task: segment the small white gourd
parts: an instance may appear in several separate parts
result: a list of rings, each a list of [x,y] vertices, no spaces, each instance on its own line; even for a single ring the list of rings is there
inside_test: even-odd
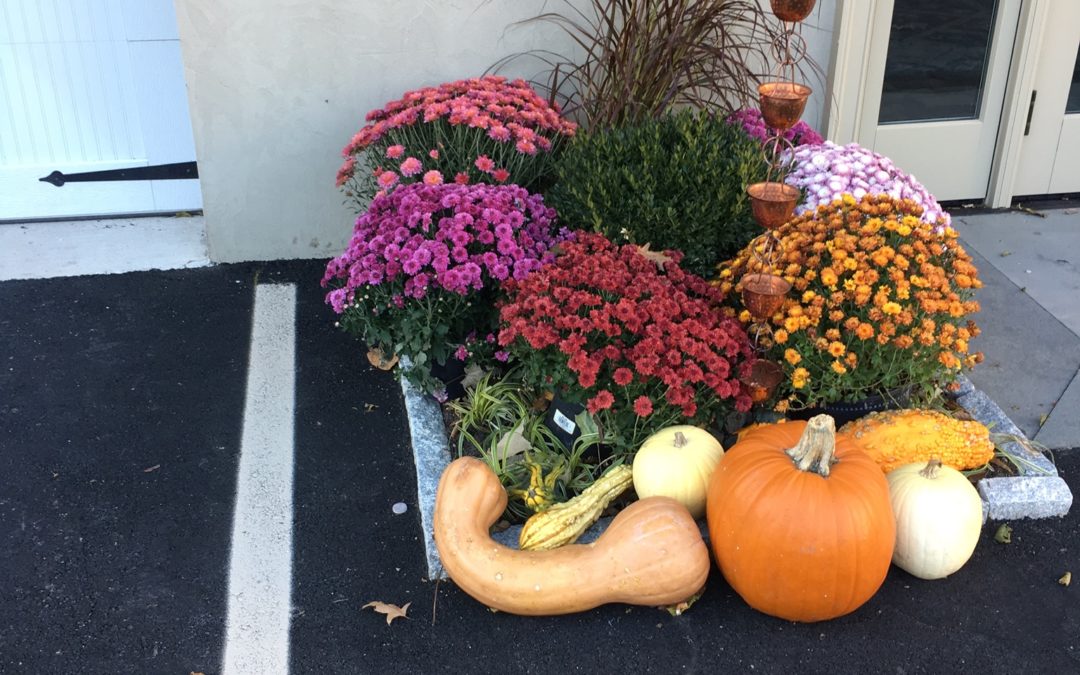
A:
[[[704,516],[709,481],[724,452],[722,445],[713,435],[703,429],[688,425],[677,425],[662,429],[648,437],[637,452],[632,465],[634,487],[638,497],[663,496],[672,498],[684,505],[695,519]]]
[[[899,467],[887,474],[893,511],[896,519],[896,544],[893,557],[894,564],[915,576],[924,579],[940,579],[956,572],[969,560],[979,539],[983,520],[982,501],[976,489],[962,473],[932,458],[928,463],[916,462]]]

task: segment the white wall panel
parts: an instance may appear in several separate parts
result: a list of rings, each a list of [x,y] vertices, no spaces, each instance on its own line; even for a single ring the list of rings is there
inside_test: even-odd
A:
[[[197,181],[159,181],[160,189],[135,181],[91,185],[71,183],[59,188],[36,181],[56,169],[65,173],[195,160],[172,0],[1,0],[0,5],[0,221],[12,219],[199,209],[202,203]],[[163,196],[160,205],[153,198],[158,191]]]
[[[145,137],[155,139],[147,147],[145,155],[147,162],[152,165],[190,161],[195,159],[190,119],[186,113],[188,106],[186,90],[182,83],[173,78],[162,78],[157,75],[162,72],[182,72],[182,62],[179,42],[174,40],[162,41],[139,41],[127,43],[133,70],[138,114]],[[200,185],[198,180],[166,180],[151,182],[156,208],[162,211],[177,211],[191,209],[193,204],[201,204]]]
[[[122,11],[124,27],[128,41],[165,40],[179,40],[175,11],[172,0],[124,0],[116,4],[117,10]]]

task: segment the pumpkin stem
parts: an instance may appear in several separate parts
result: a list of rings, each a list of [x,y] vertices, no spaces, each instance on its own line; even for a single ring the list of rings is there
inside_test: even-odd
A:
[[[832,417],[826,414],[822,414],[814,417],[808,421],[804,431],[796,446],[785,451],[793,460],[799,470],[804,471],[812,471],[824,477],[828,477],[830,473],[830,467],[839,461],[835,456],[835,422]]]
[[[931,458],[924,469],[920,470],[919,475],[932,480],[937,478],[942,464],[941,460],[937,458]]]
[[[685,435],[681,431],[677,431],[674,436],[674,448],[682,448],[688,444],[688,440]]]

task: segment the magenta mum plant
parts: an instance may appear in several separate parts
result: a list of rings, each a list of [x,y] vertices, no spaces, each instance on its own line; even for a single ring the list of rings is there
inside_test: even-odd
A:
[[[487,183],[491,184],[514,183],[535,191],[549,177],[551,156],[563,139],[573,136],[577,126],[562,117],[557,105],[550,105],[523,81],[487,75],[412,91],[367,114],[366,123],[343,150],[344,162],[338,172],[336,183],[363,208],[376,195],[388,193],[400,186],[421,182],[429,185]]]
[[[448,359],[487,352],[471,348],[476,335],[492,334],[497,326],[496,295],[502,281],[523,278],[552,258],[549,248],[569,235],[556,231],[555,211],[544,205],[543,198],[515,185],[505,186],[412,183],[376,198],[356,223],[353,236],[345,252],[328,263],[321,285],[331,288],[325,300],[340,317],[339,326],[372,346],[409,358],[415,367],[405,375],[425,391],[436,392],[441,386],[428,372],[432,363],[445,364]]]
[[[743,108],[729,115],[727,119],[727,123],[740,125],[749,136],[763,142],[774,134],[765,123],[760,110],[756,108]],[[784,132],[784,138],[796,146],[808,144],[818,144],[823,142],[824,138],[804,121],[800,120],[792,127]]]

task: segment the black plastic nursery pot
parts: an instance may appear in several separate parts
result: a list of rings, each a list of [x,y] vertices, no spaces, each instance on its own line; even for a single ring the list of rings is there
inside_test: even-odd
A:
[[[566,448],[572,448],[574,443],[581,435],[581,431],[576,422],[577,415],[585,411],[584,406],[564,400],[556,393],[552,399],[545,414],[544,424]]]
[[[464,362],[452,357],[443,364],[432,363],[430,370],[432,375],[445,385],[445,392],[448,399],[454,399],[462,397],[465,392],[463,381],[466,375]]]
[[[854,402],[838,402],[826,404],[821,406],[789,411],[787,417],[794,420],[807,420],[819,414],[827,414],[834,418],[835,424],[839,427],[873,412],[881,412],[887,410],[901,409],[910,403],[911,387],[904,387],[890,391],[888,396],[872,395]]]

